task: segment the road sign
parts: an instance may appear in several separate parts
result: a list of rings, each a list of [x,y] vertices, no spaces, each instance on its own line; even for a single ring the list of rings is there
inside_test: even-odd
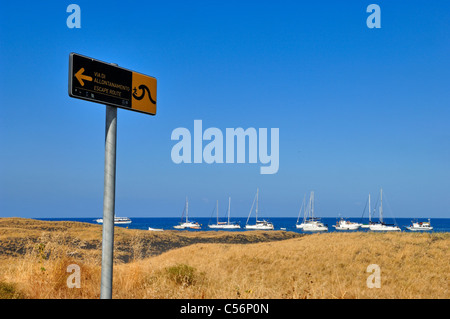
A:
[[[71,53],[69,57],[69,96],[94,102],[118,107],[152,115],[156,115],[156,94],[157,82],[156,78],[122,68],[115,65],[97,60],[74,53]]]

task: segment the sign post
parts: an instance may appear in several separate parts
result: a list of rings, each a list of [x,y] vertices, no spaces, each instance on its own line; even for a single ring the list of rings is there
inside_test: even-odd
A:
[[[155,78],[119,67],[115,64],[107,63],[73,53],[69,57],[69,96],[102,104],[106,104],[105,145],[104,190],[102,244],[102,261],[100,299],[112,299],[114,230],[115,204],[116,158],[117,120],[117,107],[152,115],[156,115],[156,86],[157,82]]]
[[[102,247],[101,287],[100,296],[101,299],[112,299],[113,266],[114,234],[115,200],[115,184],[116,162],[116,148],[117,126],[117,107],[106,105],[105,142],[105,156],[104,179],[104,193],[103,216]]]

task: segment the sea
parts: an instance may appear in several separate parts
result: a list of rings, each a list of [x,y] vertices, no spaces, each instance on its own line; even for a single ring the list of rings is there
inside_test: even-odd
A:
[[[169,230],[177,230],[172,227],[178,225],[182,220],[178,217],[154,217],[150,218],[144,217],[134,217],[126,216],[131,219],[132,223],[123,225],[116,225],[114,226],[132,229],[148,230],[149,227],[158,229]],[[300,233],[303,233],[302,230],[296,228],[297,218],[291,217],[264,218],[274,224],[274,230],[282,230]],[[428,222],[428,218],[399,218],[393,219],[385,218],[384,222],[388,224],[393,224],[399,226],[403,232],[411,232],[405,228],[413,223],[411,221]],[[450,218],[430,218],[430,222],[434,229],[426,232],[450,232]],[[191,221],[196,221],[201,225],[201,229],[188,229],[180,231],[223,231],[225,230],[210,229],[207,225],[216,223],[216,218],[204,218],[190,218]],[[71,221],[98,224],[96,221],[98,218],[34,218],[38,220],[57,221]],[[346,232],[348,231],[337,230],[333,227],[340,218],[335,218],[325,217],[320,220],[328,226],[328,232]],[[226,231],[240,232],[245,231],[255,231],[253,230],[247,230],[244,228],[247,222],[247,218],[232,218],[231,222],[237,222],[241,225],[241,229],[229,230]],[[369,218],[346,218],[346,220],[368,224]],[[358,232],[371,231],[359,228]],[[254,218],[249,221],[249,224],[254,224]]]

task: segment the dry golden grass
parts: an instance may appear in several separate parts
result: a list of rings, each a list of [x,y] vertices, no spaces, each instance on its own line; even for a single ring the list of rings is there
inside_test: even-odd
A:
[[[201,244],[171,251],[156,257],[136,262],[131,265],[121,265],[117,267],[118,277],[127,278],[127,271],[133,268],[133,274],[140,273],[137,277],[144,279],[132,288],[136,294],[143,298],[390,298],[449,298],[449,236],[441,234],[389,234],[355,233],[345,234],[330,233],[306,236],[302,238],[277,242],[246,245],[217,245]],[[194,275],[195,283],[191,285],[184,285],[171,281],[165,274],[165,270],[175,265],[188,265],[195,270]],[[365,271],[370,264],[378,264],[381,269],[381,288],[367,288],[366,281],[369,274]],[[121,289],[118,297],[127,298],[127,292]]]
[[[330,233],[310,235],[283,240],[261,242],[250,244],[207,243],[180,245],[185,247],[171,249],[159,254],[149,254],[152,248],[146,247],[149,232],[122,229],[116,246],[124,248],[122,240],[129,246],[127,262],[117,258],[114,269],[113,298],[344,298],[449,298],[450,250],[450,234],[444,233],[419,234],[413,233]],[[21,250],[22,254],[11,254],[0,259],[0,293],[2,282],[9,296],[19,298],[99,298],[100,276],[100,247],[92,248],[86,232],[81,232],[79,239],[69,227],[65,232],[47,230]],[[163,236],[164,241],[180,241],[197,236],[217,237],[238,242],[232,234],[211,232],[207,234],[190,233],[183,237],[177,233],[152,233],[151,236]],[[81,269],[81,288],[67,288],[66,281],[69,275],[66,270],[69,264],[78,264]],[[370,264],[378,264],[381,270],[381,288],[367,288],[366,281],[370,274],[365,271]],[[0,244],[12,243],[12,237],[0,228]],[[250,232],[258,241],[269,236],[265,233]],[[91,240],[99,240],[91,235]]]

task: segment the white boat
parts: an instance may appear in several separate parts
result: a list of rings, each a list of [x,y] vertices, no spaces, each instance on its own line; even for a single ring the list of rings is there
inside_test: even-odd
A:
[[[148,230],[151,231],[162,231],[165,229],[160,229],[149,227]]]
[[[239,229],[240,227],[241,226],[237,223],[230,222],[230,211],[231,199],[229,196],[229,202],[227,214],[228,218],[227,222],[221,222],[219,221],[218,212],[218,202],[217,200],[216,206],[217,220],[216,224],[214,224],[208,225],[209,228],[216,229]]]
[[[422,222],[412,221],[412,224],[410,225],[405,228],[411,231],[426,231],[433,230],[433,227],[431,226],[430,219],[428,219],[428,222]]]
[[[361,224],[360,223],[352,222],[348,220],[342,218],[336,223],[337,224],[332,226],[337,230],[356,230],[360,228],[361,226]]]
[[[131,219],[130,219],[127,217],[115,217],[114,220],[114,224],[128,224],[132,223]],[[97,219],[95,220],[96,222],[101,224],[103,223],[103,219],[101,218],[102,219]]]
[[[314,192],[312,191],[310,195],[310,198],[308,207],[305,211],[304,219],[302,223],[296,225],[297,230],[298,229],[302,229],[304,231],[313,232],[328,231],[328,227],[320,221],[320,218],[318,218],[314,217]]]
[[[186,196],[185,208],[182,215],[182,219],[183,219],[183,215],[185,212],[185,220],[184,222],[182,221],[177,225],[174,226],[175,229],[187,229],[185,228],[194,229],[201,229],[201,225],[197,222],[193,221],[189,221],[188,216],[188,200]]]
[[[313,220],[312,218],[305,223],[301,229],[304,231],[318,232],[323,231],[328,231],[328,227],[321,222],[317,219]]]
[[[247,224],[245,227],[245,229],[250,230],[273,230],[274,228],[273,224],[270,222],[266,220],[258,220],[255,225],[251,225]]]
[[[266,220],[258,220],[258,197],[259,189],[257,189],[256,197],[255,198],[252,205],[246,224],[245,229],[252,230],[273,230],[274,228],[273,224],[270,222]],[[256,220],[254,225],[249,225],[248,222],[252,212],[254,204],[256,199],[256,208],[255,212],[256,216]]]
[[[251,225],[247,224],[245,227],[245,229],[250,230],[273,230],[274,228],[273,224],[270,222],[266,220],[257,220],[255,225]]]
[[[383,218],[382,196],[382,188],[380,191],[380,199],[379,218],[379,222],[373,223],[373,222],[369,225],[369,229],[372,231],[401,231],[401,230],[397,225],[389,224],[384,223]]]
[[[391,225],[383,223],[375,223],[371,225],[370,225],[369,229],[372,231],[401,231],[401,230],[398,226],[394,225]]]

